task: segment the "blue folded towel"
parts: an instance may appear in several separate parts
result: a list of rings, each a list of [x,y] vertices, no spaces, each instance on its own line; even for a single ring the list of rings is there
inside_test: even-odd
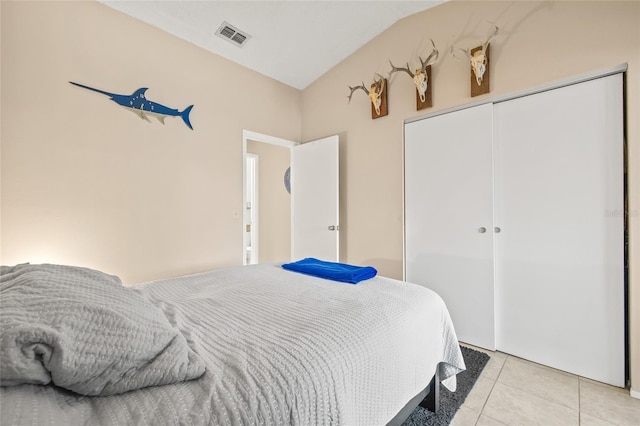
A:
[[[376,269],[370,266],[361,267],[342,263],[329,262],[320,260],[313,258],[306,258],[301,260],[281,265],[285,269],[318,277],[347,283],[356,284],[361,281],[375,277],[377,273]]]

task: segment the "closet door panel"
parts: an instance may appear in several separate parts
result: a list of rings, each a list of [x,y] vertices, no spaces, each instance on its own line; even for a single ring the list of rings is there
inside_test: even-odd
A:
[[[496,177],[495,220],[501,231],[496,237],[496,342],[499,350],[537,362],[617,386],[624,386],[624,319],[623,147],[622,88],[621,75],[616,75],[495,104],[495,163]]]
[[[488,104],[409,123],[405,127],[405,280],[425,286],[435,291],[443,298],[450,312],[458,338],[464,342],[491,349],[495,348],[494,329],[492,197],[492,104]],[[485,233],[480,232],[480,228],[485,228]]]

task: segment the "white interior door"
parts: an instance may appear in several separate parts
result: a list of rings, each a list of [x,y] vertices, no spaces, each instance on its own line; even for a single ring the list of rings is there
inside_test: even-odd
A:
[[[458,338],[464,342],[490,349],[495,349],[494,328],[492,173],[492,104],[487,104],[405,124],[405,280],[431,288],[443,298],[450,312]]]
[[[339,261],[339,187],[338,172],[339,140],[337,135],[297,145],[292,149],[291,166],[292,237],[291,251],[293,260],[297,260],[307,257],[313,257],[324,260],[335,262]]]
[[[503,231],[496,235],[496,337],[499,350],[537,362],[617,386],[624,386],[624,314],[623,147],[622,80],[619,74],[496,104],[496,223]]]

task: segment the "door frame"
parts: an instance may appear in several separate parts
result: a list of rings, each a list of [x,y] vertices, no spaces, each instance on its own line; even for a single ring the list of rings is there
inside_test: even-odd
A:
[[[259,207],[258,203],[259,193],[259,156],[252,153],[247,153],[245,157],[245,180],[244,191],[246,195],[245,209],[243,211],[243,217],[245,221],[243,246],[244,244],[244,264],[253,264],[258,263],[259,257]],[[250,235],[247,237],[247,226],[250,226]],[[250,254],[248,248],[250,244],[251,249]],[[250,211],[248,211],[250,203]],[[249,166],[252,162],[252,167]]]
[[[299,144],[299,142],[289,140],[244,129],[242,130],[242,175],[243,179],[242,184],[242,207],[240,211],[242,212],[242,253],[243,265],[247,265],[245,235],[247,224],[246,216],[244,213],[248,199],[246,188],[247,182],[247,172],[246,168],[247,154],[247,144],[249,140],[285,147],[291,149]],[[258,240],[256,237],[256,243]]]

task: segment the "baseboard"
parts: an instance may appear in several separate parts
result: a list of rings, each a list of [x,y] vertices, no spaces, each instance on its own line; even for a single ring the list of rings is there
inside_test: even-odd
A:
[[[633,389],[630,389],[630,396],[637,399],[640,399],[640,391],[637,391]]]

